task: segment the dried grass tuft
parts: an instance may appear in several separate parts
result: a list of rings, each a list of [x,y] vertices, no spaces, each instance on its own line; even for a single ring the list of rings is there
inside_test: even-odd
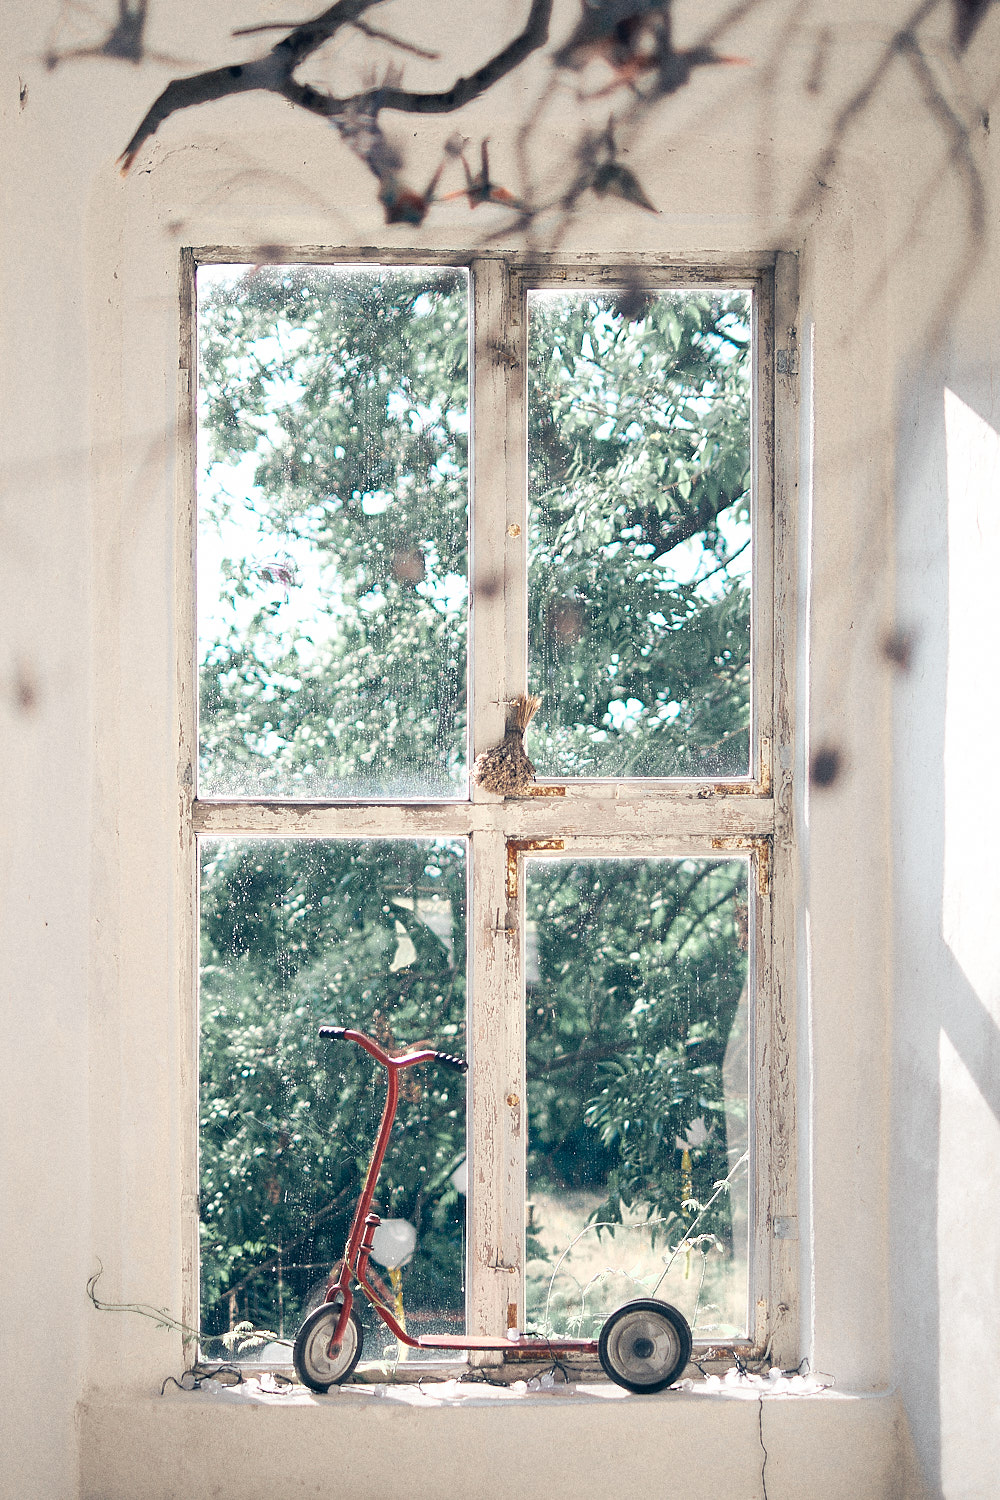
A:
[[[503,740],[497,746],[477,757],[473,771],[473,780],[488,790],[503,796],[514,796],[525,793],[535,782],[535,769],[526,752],[524,740],[525,732],[540,705],[540,699],[535,696],[522,695],[512,703]]]

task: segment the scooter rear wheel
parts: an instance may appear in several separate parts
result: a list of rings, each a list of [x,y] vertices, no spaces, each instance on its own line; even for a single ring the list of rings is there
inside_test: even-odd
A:
[[[353,1307],[344,1329],[340,1346],[331,1356],[326,1352],[340,1312],[340,1301],[321,1304],[310,1313],[299,1328],[293,1347],[293,1364],[300,1381],[314,1391],[324,1394],[332,1385],[342,1383],[355,1369],[362,1352],[364,1331],[357,1309]]]
[[[626,1389],[638,1393],[651,1393],[664,1389],[678,1379],[690,1358],[692,1347],[692,1334],[686,1319],[674,1306],[655,1299],[638,1299],[625,1304],[609,1316],[600,1332],[598,1353],[602,1367],[609,1378]]]

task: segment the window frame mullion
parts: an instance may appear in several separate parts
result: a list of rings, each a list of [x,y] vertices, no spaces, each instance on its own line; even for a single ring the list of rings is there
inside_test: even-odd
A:
[[[507,695],[507,636],[512,612],[516,612],[516,569],[520,561],[520,549],[511,549],[507,513],[513,455],[510,429],[506,414],[513,394],[512,371],[504,355],[509,324],[510,274],[506,263],[493,259],[474,260],[470,268],[472,326],[470,378],[471,439],[470,446],[470,547],[469,676],[471,748],[472,760],[499,741],[503,734]],[[471,791],[472,802],[503,802],[501,797],[473,783]]]
[[[472,805],[495,804],[494,826],[474,828],[469,839],[470,890],[468,1024],[470,1062],[468,1110],[469,1190],[467,1205],[466,1317],[471,1332],[495,1335],[523,1318],[522,1232],[525,1164],[523,1117],[523,925],[508,902],[506,884],[507,836],[504,798],[472,782]],[[469,675],[473,759],[501,740],[510,701],[526,687],[526,462],[521,434],[524,422],[523,355],[518,339],[517,283],[506,260],[482,257],[470,266],[472,306],[470,509],[470,630]]]
[[[469,1162],[467,1286],[467,1320],[470,1332],[495,1335],[523,1321],[523,1279],[522,1232],[525,1162],[523,981],[523,921],[507,900],[507,840],[501,829],[476,832],[470,836],[471,905],[469,971]]]

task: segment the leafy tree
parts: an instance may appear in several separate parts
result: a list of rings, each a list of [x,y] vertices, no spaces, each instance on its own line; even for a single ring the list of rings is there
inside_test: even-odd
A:
[[[464,781],[468,373],[465,273],[449,269],[381,270],[299,266],[250,271],[236,278],[206,280],[200,308],[205,531],[219,533],[221,578],[211,581],[224,602],[204,640],[201,691],[204,790],[249,795],[453,795]]]
[[[741,775],[749,771],[749,299],[746,293],[664,293],[629,306],[613,295],[534,294],[530,324],[529,447],[532,529],[530,597],[535,685],[542,694],[536,761],[548,775]]]
[[[462,271],[301,266],[203,273],[200,289],[202,468],[202,789],[228,795],[458,795],[464,783],[468,378],[465,278]],[[737,774],[748,771],[748,295],[740,292],[537,296],[530,307],[530,666],[544,705],[530,751],[544,774]],[[401,1045],[424,1039],[464,1051],[465,872],[461,845],[428,841],[217,841],[206,846],[203,873],[202,1108],[201,1150],[203,1326],[219,1336],[243,1319],[288,1335],[340,1251],[382,1100],[381,1081],[370,1060],[347,1047],[319,1047],[315,1029],[324,1019],[354,1024]],[[728,1086],[723,1066],[745,980],[746,864],[739,859],[556,861],[530,867],[528,919],[536,956],[528,987],[529,1181],[532,1197],[550,1204],[568,1190],[582,1192],[596,1221],[650,1220],[667,1245],[693,1230],[731,1259],[737,1238],[726,1180],[742,1154],[739,1089]],[[380,1185],[379,1211],[418,1226],[418,1254],[406,1273],[406,1310],[415,1318],[459,1316],[464,1205],[451,1177],[465,1156],[463,1087],[431,1070],[408,1091]],[[568,1327],[580,1311],[542,1295],[554,1264],[535,1233],[534,1319]]]
[[[738,1286],[728,1285],[724,1267],[744,1258],[746,1162],[746,1053],[739,1048],[738,1010],[746,997],[746,866],[738,859],[626,859],[541,861],[528,867],[528,920],[536,945],[537,969],[527,986],[528,1191],[542,1222],[534,1222],[529,1252],[528,1310],[547,1328],[595,1335],[603,1316],[623,1299],[621,1278],[612,1278],[611,1303],[578,1270],[599,1252],[604,1264],[638,1267],[646,1251],[696,1235],[698,1248],[711,1258],[718,1325],[739,1322]],[[649,1226],[647,1233],[620,1230],[621,1248],[613,1255],[585,1235],[582,1250],[554,1264],[545,1216],[560,1210],[567,1195],[585,1205],[576,1211],[573,1233],[580,1235],[587,1220],[611,1226],[602,1237],[615,1236],[615,1225]],[[703,1305],[674,1281],[668,1290],[693,1319]],[[663,1257],[646,1254],[651,1291],[663,1270]],[[561,1250],[570,1245],[564,1226]]]
[[[226,841],[208,843],[203,851],[200,1153],[203,1329],[216,1335],[245,1319],[278,1332],[294,1331],[309,1298],[340,1254],[382,1105],[381,1077],[371,1061],[350,1045],[319,1042],[317,1028],[323,1021],[348,1022],[392,1044],[428,1038],[464,1052],[465,978],[464,854],[460,844],[424,841]],[[464,1085],[455,1073],[419,1067],[404,1075],[401,1129],[391,1142],[375,1205],[382,1216],[407,1218],[417,1227],[422,1253],[408,1289],[408,1307],[453,1311],[461,1308],[462,1212],[451,1175],[464,1159]],[[267,1276],[251,1275],[266,1260]]]

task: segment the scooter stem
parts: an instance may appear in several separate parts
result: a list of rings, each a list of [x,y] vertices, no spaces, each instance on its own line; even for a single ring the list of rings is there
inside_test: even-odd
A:
[[[381,1121],[363,1187],[357,1205],[348,1238],[345,1259],[352,1270],[356,1269],[358,1256],[364,1238],[365,1222],[370,1210],[378,1178],[385,1157],[398,1103],[399,1090],[397,1069],[389,1065],[386,1069],[387,1089]]]
[[[336,1280],[327,1289],[325,1301],[332,1302],[341,1297],[341,1307],[328,1347],[330,1357],[340,1345],[353,1304],[352,1280],[356,1280],[371,1298],[375,1295],[367,1284],[367,1265],[375,1228],[380,1221],[370,1210],[397,1111],[399,1092],[398,1074],[403,1068],[435,1060],[465,1071],[465,1061],[432,1049],[421,1049],[396,1057],[391,1056],[371,1038],[352,1029],[329,1026],[320,1028],[320,1035],[353,1042],[361,1046],[386,1072],[386,1095],[381,1120],[363,1186],[356,1207],[340,1272]],[[393,1316],[378,1302],[380,1315],[403,1342],[417,1348],[417,1342],[397,1326]]]

